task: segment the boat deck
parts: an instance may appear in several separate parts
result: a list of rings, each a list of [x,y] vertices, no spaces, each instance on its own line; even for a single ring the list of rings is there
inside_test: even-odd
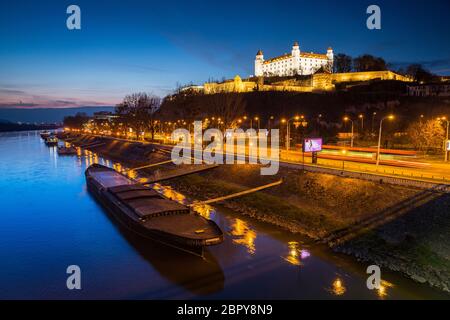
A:
[[[122,185],[109,188],[108,191],[114,195],[118,199],[132,210],[138,216],[143,219],[163,215],[172,215],[189,214],[189,208],[172,200],[166,199],[153,189],[150,189],[138,184],[133,184],[129,185]]]
[[[165,231],[194,239],[202,240],[203,239],[210,239],[214,237],[218,237],[218,233],[216,229],[212,227],[211,223],[206,219],[197,219],[194,214],[188,214],[184,215],[175,215],[159,217],[152,218],[145,222],[145,226],[149,228],[165,230]]]
[[[110,170],[94,170],[90,172],[90,173],[93,178],[105,188],[109,188],[117,186],[128,185],[132,184],[133,182],[124,176],[114,171]]]

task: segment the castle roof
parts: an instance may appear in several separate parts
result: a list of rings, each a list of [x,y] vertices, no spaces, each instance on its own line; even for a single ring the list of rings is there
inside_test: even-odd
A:
[[[307,58],[320,59],[328,59],[327,56],[328,55],[323,54],[311,53],[313,52],[309,53],[305,52],[301,52],[300,56],[303,57]]]
[[[263,52],[260,50],[259,49],[256,55],[263,55]]]
[[[328,59],[327,55],[323,54],[311,53],[301,52],[300,56],[303,58],[319,59],[323,59],[327,60]],[[280,56],[269,59],[265,61],[264,60],[264,64],[269,64],[275,62],[281,61],[292,58],[292,54],[286,54],[281,56]]]
[[[275,62],[280,61],[291,58],[293,56],[290,54],[287,54],[280,56],[269,59],[265,61],[264,60],[264,64],[267,64]]]

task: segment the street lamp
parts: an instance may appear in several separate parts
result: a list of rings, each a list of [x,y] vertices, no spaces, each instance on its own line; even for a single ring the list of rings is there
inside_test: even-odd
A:
[[[286,148],[288,151],[290,148],[290,126],[289,122],[292,120],[294,120],[298,121],[300,118],[300,116],[296,116],[287,120],[287,127]]]
[[[271,129],[271,121],[274,120],[274,116],[270,116],[268,122],[268,128],[269,132]]]
[[[364,116],[365,115],[361,114],[360,113],[359,118],[361,121],[361,133],[363,133],[364,129]]]
[[[375,116],[378,114],[375,112],[372,113],[372,118],[371,131],[371,135],[374,135],[374,126]]]
[[[286,134],[286,138],[285,140],[286,150],[289,150],[288,134],[288,133],[287,131]],[[286,123],[287,125],[287,120],[283,118],[282,120],[281,118],[281,123],[284,123],[282,124]],[[286,129],[287,130],[288,130],[287,126]]]
[[[446,127],[446,133],[444,145],[445,158],[445,162],[449,161],[448,160],[448,152],[446,148],[446,141],[450,140],[449,139],[449,125],[450,123],[446,116],[444,116],[437,119],[438,121],[442,121],[446,122],[447,126]]]
[[[379,131],[378,144],[376,162],[376,166],[378,166],[379,165],[380,157],[381,139],[382,133],[382,126],[383,120],[388,119],[388,120],[392,120],[394,119],[394,115],[389,115],[381,119],[380,124]]]
[[[260,121],[259,117],[255,117],[254,120],[257,121],[258,125],[258,131],[260,128]]]
[[[353,147],[354,135],[354,124],[353,120],[346,116],[343,120],[346,122],[349,121],[351,121],[351,147]]]

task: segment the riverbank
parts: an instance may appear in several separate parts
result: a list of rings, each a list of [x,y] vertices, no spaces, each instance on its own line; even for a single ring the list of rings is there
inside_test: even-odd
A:
[[[169,180],[163,183],[196,200],[203,200],[222,196],[282,179],[284,182],[281,186],[223,202],[223,206],[241,214],[281,227],[294,233],[300,233],[308,236],[314,240],[322,240],[337,231],[382,214],[388,209],[402,202],[415,197],[422,191],[417,189],[319,173],[310,173],[282,167],[276,176],[261,176],[258,165],[225,165],[213,170]],[[447,194],[438,194],[430,200],[414,204],[394,220],[384,224],[371,231],[366,231],[334,247],[334,251],[351,255],[362,261],[371,262],[383,267],[398,271],[419,282],[426,283],[448,292],[450,275],[450,251],[449,234],[450,218],[444,214],[449,211],[450,202]],[[158,146],[93,137],[85,137],[77,140],[78,144],[96,143],[105,143],[92,149],[92,151],[128,166],[135,166],[167,160],[169,154],[158,151]],[[143,171],[150,176],[157,171],[174,169],[172,163]]]

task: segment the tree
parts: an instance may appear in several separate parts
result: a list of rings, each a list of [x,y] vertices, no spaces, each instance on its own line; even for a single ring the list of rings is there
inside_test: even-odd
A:
[[[432,73],[427,70],[420,64],[412,64],[407,67],[407,68],[405,73],[410,76],[415,80],[413,81],[422,82],[429,82],[433,80],[434,76]]]
[[[116,106],[116,112],[122,122],[135,131],[137,139],[139,137],[139,133],[147,130],[150,131],[152,140],[154,139],[155,127],[155,113],[159,108],[161,103],[161,99],[154,95],[140,92],[128,95],[124,98],[123,102]]]
[[[213,116],[220,118],[225,128],[232,128],[236,126],[237,119],[243,115],[245,110],[245,103],[243,98],[241,94],[237,93],[217,93],[209,96],[209,103],[211,107],[211,111]]]
[[[371,55],[365,54],[354,59],[353,62],[354,69],[358,72],[375,71],[382,71],[387,70],[387,65],[384,59],[383,59],[379,57],[375,57]]]
[[[428,151],[433,148],[438,149],[442,147],[443,140],[445,136],[445,132],[442,126],[439,121],[433,120],[429,120],[427,121],[419,121],[412,123],[408,129],[408,134],[410,138],[412,143],[416,149],[423,151]]]
[[[78,112],[75,116],[65,116],[63,122],[64,126],[73,129],[82,129],[83,125],[88,122],[90,118],[88,117],[86,113],[82,113]]]
[[[342,53],[338,54],[334,57],[334,72],[337,73],[344,73],[351,72],[352,68],[352,57]]]

